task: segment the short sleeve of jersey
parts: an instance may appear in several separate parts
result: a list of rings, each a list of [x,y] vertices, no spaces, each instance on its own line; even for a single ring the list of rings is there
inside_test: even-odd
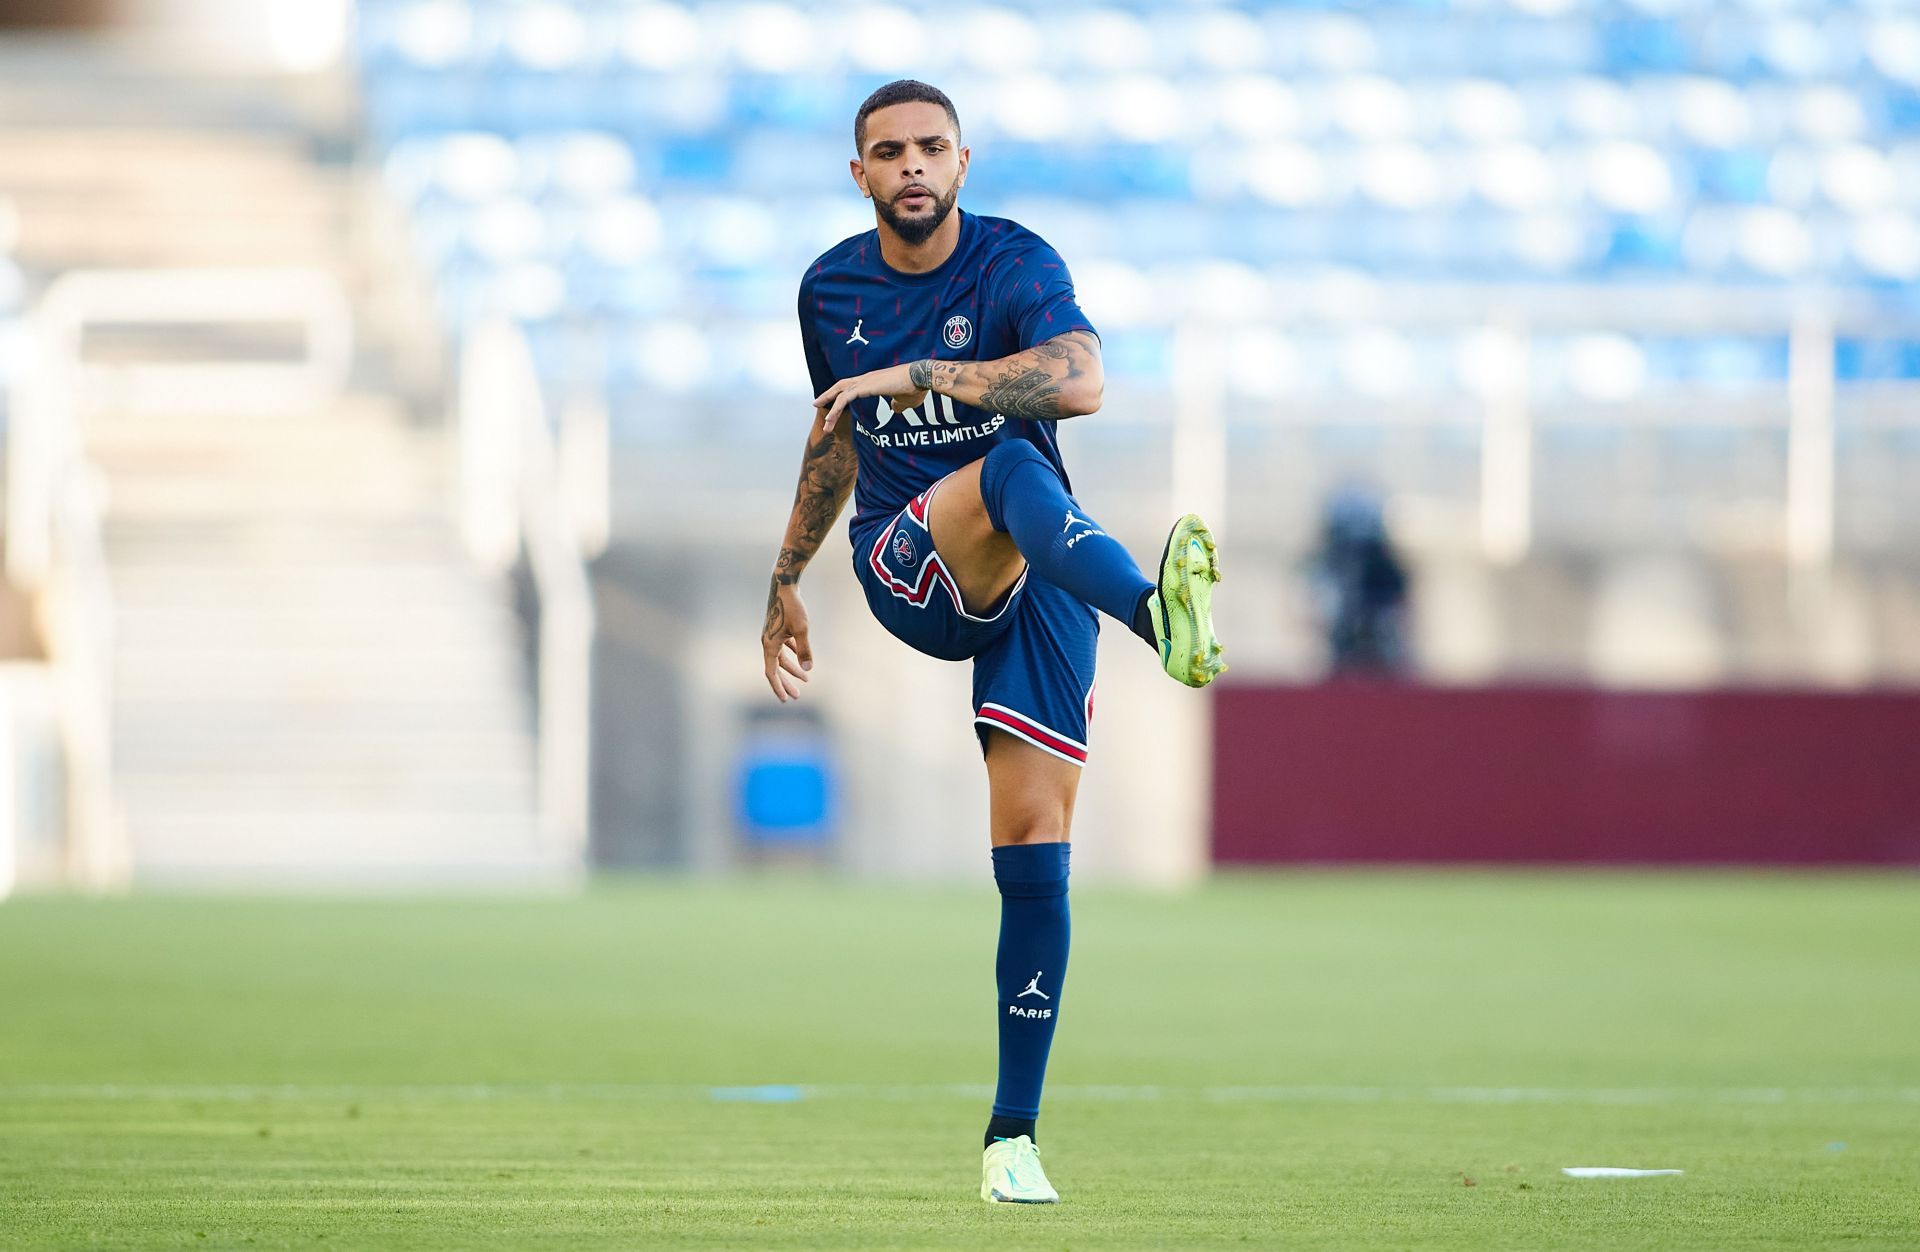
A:
[[[812,395],[818,396],[838,381],[833,374],[824,352],[819,345],[811,307],[811,285],[804,280],[800,286],[797,311],[805,358],[813,388]]]
[[[1063,260],[1051,246],[1035,235],[1009,251],[999,267],[1000,295],[1016,329],[1019,349],[1025,350],[1056,336],[1077,330],[1098,334],[1077,303],[1072,278]]]

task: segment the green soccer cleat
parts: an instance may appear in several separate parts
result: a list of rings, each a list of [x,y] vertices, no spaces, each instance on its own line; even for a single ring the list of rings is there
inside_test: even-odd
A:
[[[1194,514],[1186,514],[1177,521],[1170,532],[1160,566],[1158,588],[1149,595],[1148,605],[1163,668],[1171,676],[1189,687],[1203,687],[1228,668],[1222,660],[1223,648],[1214,635],[1211,618],[1212,587],[1221,577],[1215,542],[1207,526]]]
[[[1012,1139],[996,1139],[984,1152],[981,1198],[991,1203],[1052,1204],[1059,1202],[1059,1196],[1046,1177],[1039,1160],[1039,1150],[1029,1136],[1022,1135]]]

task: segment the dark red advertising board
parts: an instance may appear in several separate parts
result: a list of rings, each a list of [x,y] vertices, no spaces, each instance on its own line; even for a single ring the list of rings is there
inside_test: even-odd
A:
[[[1735,689],[1682,693],[1621,692],[1546,686],[1451,688],[1372,682],[1335,682],[1317,686],[1223,685],[1214,692],[1215,753],[1213,849],[1217,862],[1568,862],[1605,864],[1920,865],[1920,691],[1851,692]]]

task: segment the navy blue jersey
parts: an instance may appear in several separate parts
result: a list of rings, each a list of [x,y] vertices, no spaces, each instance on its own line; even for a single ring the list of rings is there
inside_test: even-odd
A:
[[[956,250],[938,267],[921,275],[897,272],[882,259],[877,229],[849,238],[823,253],[800,282],[798,309],[805,353],[816,396],[841,379],[919,359],[995,361],[1070,331],[1094,331],[1076,302],[1070,274],[1058,254],[1041,238],[1012,221],[962,213]],[[879,397],[854,400],[845,411],[853,420],[858,472],[852,529],[894,514],[944,475],[985,455],[998,442],[1016,437],[1030,440],[1066,479],[1053,422],[1010,418],[931,393],[923,404],[897,414]]]

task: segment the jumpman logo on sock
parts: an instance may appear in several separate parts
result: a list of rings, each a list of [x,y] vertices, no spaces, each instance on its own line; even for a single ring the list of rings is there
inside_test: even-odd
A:
[[[1037,971],[1026,988],[1015,997],[1019,998],[1029,995],[1036,995],[1045,1000],[1050,1000],[1050,996],[1039,990],[1037,984],[1044,971]]]
[[[1065,514],[1065,520],[1061,534],[1066,537],[1063,544],[1069,551],[1076,547],[1082,540],[1096,536],[1104,536],[1105,532],[1100,530],[1088,519],[1078,516],[1070,510]],[[1075,525],[1085,528],[1074,534]]]

